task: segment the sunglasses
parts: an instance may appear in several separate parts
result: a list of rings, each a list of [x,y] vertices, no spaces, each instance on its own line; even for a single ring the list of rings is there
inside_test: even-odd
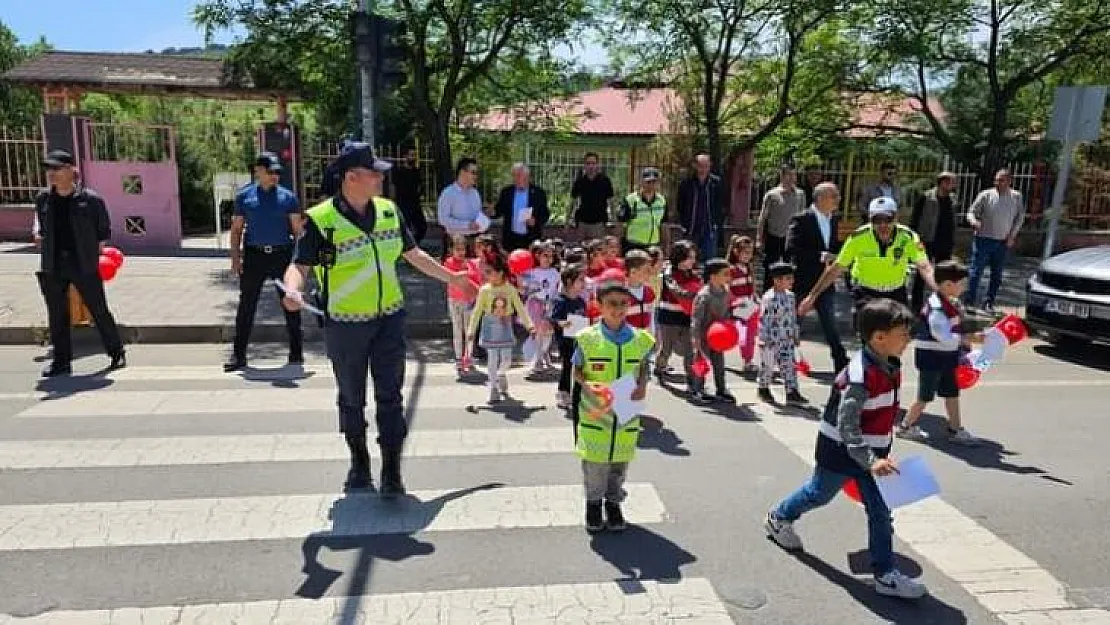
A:
[[[870,219],[871,223],[876,224],[888,224],[893,222],[895,220],[891,217],[887,216],[877,216]]]

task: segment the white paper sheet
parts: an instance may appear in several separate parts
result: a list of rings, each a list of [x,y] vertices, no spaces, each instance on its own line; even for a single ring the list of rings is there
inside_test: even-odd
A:
[[[281,293],[300,302],[302,308],[311,313],[320,316],[324,315],[323,311],[309,303],[305,301],[303,293],[296,291],[287,291],[283,282],[272,279],[268,281],[275,286]]]
[[[584,316],[573,314],[571,314],[566,318],[570,325],[564,329],[564,335],[570,337],[576,337],[583,331],[589,327],[589,319]]]
[[[475,219],[475,222],[478,224],[480,232],[485,232],[491,226],[491,222],[488,216],[483,213],[479,213]]]
[[[618,423],[623,425],[646,411],[646,402],[642,400],[632,400],[631,396],[637,386],[635,376],[630,374],[623,377],[614,382],[609,386],[613,396],[612,409],[617,418]]]
[[[744,321],[749,320],[759,307],[753,299],[745,297],[733,307],[733,314],[738,318]]]
[[[940,488],[936,478],[924,460],[919,456],[911,456],[897,461],[899,472],[891,475],[877,478],[877,485],[889,509],[894,509],[908,505],[940,493]]]
[[[527,220],[531,218],[532,214],[532,207],[525,207],[515,217],[513,225],[513,231],[519,234],[524,234],[527,230]]]
[[[994,363],[999,362],[1003,357],[1009,344],[1007,339],[1003,333],[995,327],[991,327],[984,331],[983,342],[980,349],[982,358]]]

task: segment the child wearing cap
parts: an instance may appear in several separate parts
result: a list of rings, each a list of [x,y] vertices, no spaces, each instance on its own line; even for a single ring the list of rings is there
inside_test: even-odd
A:
[[[787,404],[803,405],[809,402],[799,393],[797,373],[795,369],[795,348],[800,342],[800,331],[796,316],[795,296],[791,291],[794,279],[794,269],[791,264],[780,261],[769,266],[768,276],[773,286],[763,295],[761,303],[761,316],[758,341],[761,356],[757,380],[759,399],[769,403],[775,402],[769,387],[776,364],[785,383]]]
[[[597,295],[601,312],[601,321],[579,334],[573,359],[575,380],[581,389],[581,398],[577,406],[576,447],[582,463],[586,502],[586,530],[592,534],[604,530],[623,531],[626,525],[620,506],[625,496],[623,487],[629,462],[634,458],[640,430],[639,415],[621,424],[612,409],[611,383],[631,375],[637,383],[631,399],[642,400],[645,396],[649,373],[649,362],[656,342],[649,332],[630,326],[625,320],[632,295],[622,281],[608,280],[598,285]]]

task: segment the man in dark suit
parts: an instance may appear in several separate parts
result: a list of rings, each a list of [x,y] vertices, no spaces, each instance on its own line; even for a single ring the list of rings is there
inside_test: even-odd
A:
[[[501,218],[503,246],[507,253],[517,249],[527,249],[531,243],[541,238],[543,229],[549,218],[549,212],[546,192],[538,186],[531,184],[529,168],[522,163],[515,163],[512,168],[512,172],[514,183],[502,189],[495,205],[493,218]]]
[[[71,345],[68,291],[71,284],[75,287],[87,307],[111,361],[109,368],[113,370],[126,366],[125,353],[117,325],[107,305],[103,282],[99,274],[99,259],[101,251],[111,235],[109,216],[103,199],[93,191],[78,184],[74,156],[62,150],[52,150],[43,162],[50,187],[35,198],[36,218],[40,227],[41,269],[37,274],[48,312],[50,340],[53,346],[53,362],[43,373],[44,378],[65,375],[71,372],[72,349]]]
[[[787,257],[795,264],[795,293],[798,302],[804,299],[817,282],[829,263],[834,262],[841,245],[838,235],[839,218],[834,214],[840,199],[840,195],[836,185],[830,182],[823,182],[814,187],[814,203],[810,208],[794,216],[791,220],[786,248]],[[849,362],[837,330],[835,312],[836,289],[826,289],[817,299],[815,305],[826,342],[829,346],[836,371],[840,371]]]

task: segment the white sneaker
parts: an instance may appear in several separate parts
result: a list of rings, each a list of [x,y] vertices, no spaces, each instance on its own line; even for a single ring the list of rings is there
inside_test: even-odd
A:
[[[969,446],[977,446],[981,444],[981,441],[965,429],[962,427],[954,433],[949,430],[949,441],[955,444]]]
[[[929,435],[917,425],[907,427],[899,426],[896,431],[896,436],[903,439],[912,440],[923,442],[928,440]]]
[[[500,374],[497,379],[497,386],[498,390],[502,393],[507,393],[508,389],[508,380],[506,374]]]
[[[875,577],[875,589],[877,593],[882,595],[907,599],[915,599],[923,597],[927,592],[926,586],[895,569],[880,577]]]
[[[562,391],[558,391],[556,396],[557,406],[560,409],[569,409],[571,402],[571,398],[569,393]]]
[[[764,528],[768,536],[773,540],[782,548],[789,551],[795,551],[802,550],[803,546],[800,538],[795,531],[792,522],[778,519],[776,519],[770,511],[765,519]]]

